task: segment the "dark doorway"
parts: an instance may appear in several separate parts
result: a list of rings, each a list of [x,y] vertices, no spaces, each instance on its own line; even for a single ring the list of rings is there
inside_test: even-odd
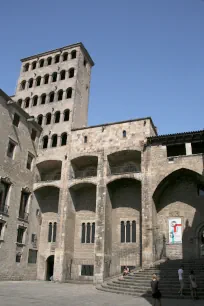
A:
[[[52,280],[50,279],[52,275],[53,277],[54,267],[54,255],[52,255],[48,257],[47,260],[47,273],[46,280],[48,281]]]
[[[201,258],[204,258],[204,226],[203,226],[200,231],[199,237],[199,241],[200,255]]]

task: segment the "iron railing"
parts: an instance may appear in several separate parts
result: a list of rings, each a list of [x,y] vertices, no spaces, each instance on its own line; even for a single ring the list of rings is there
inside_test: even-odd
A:
[[[19,217],[18,218],[24,221],[28,221],[29,214],[25,212],[21,212],[23,213],[19,213]]]
[[[130,165],[132,166],[129,165],[124,166],[110,167],[110,175],[114,175],[128,173],[138,173],[142,172],[140,170],[137,166]]]
[[[97,169],[91,169],[89,170],[76,170],[74,173],[74,177],[72,178],[82,178],[93,177],[97,176]]]
[[[8,215],[8,208],[10,208],[6,205],[2,205],[4,206],[0,206],[0,214]]]

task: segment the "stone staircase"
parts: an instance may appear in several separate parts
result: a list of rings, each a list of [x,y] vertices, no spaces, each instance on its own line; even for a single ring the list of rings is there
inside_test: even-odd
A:
[[[195,272],[198,288],[198,295],[199,299],[204,299],[204,260],[196,260],[189,262],[184,262],[180,260],[176,260],[172,261],[167,261],[151,268],[132,272],[127,276],[122,279],[119,277],[108,280],[101,285],[96,287],[97,289],[103,291],[129,295],[136,296],[151,297],[151,289],[150,285],[152,274],[157,274],[160,280],[159,283],[159,288],[164,298],[183,298],[178,295],[179,288],[178,274],[177,272],[181,264],[185,265],[184,266],[184,281],[185,285],[184,292],[184,298],[191,298],[190,292],[189,279],[189,272],[192,268]]]

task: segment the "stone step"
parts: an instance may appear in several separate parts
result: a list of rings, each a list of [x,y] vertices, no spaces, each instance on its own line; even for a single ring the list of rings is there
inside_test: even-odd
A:
[[[140,282],[136,283],[130,282],[126,282],[114,280],[112,281],[106,282],[106,284],[115,284],[119,286],[124,286],[124,287],[128,286],[135,287],[140,287],[140,288],[144,286],[149,288],[151,287],[150,282],[142,283]],[[175,288],[179,288],[179,283],[167,282],[165,283],[160,283],[159,286],[161,288],[168,288],[170,287]],[[204,290],[203,283],[204,282],[202,282],[198,284],[198,287]],[[189,288],[189,284],[187,284],[186,283],[185,288]]]

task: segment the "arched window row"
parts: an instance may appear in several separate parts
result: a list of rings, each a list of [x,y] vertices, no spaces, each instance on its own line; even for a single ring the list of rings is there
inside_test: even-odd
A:
[[[86,223],[82,223],[81,234],[81,243],[94,243],[95,239],[95,222],[91,223],[90,222]]]
[[[134,220],[132,221],[121,221],[121,243],[136,243],[136,221]]]
[[[61,62],[67,61],[68,60],[75,59],[77,56],[77,52],[76,50],[72,50],[71,52],[64,51],[63,53],[55,55],[54,57],[49,56],[49,57],[41,59],[38,61],[36,61],[36,60],[30,63],[26,63],[23,67],[23,72],[26,72],[31,70],[35,70],[36,68],[40,68]]]
[[[54,134],[48,137],[46,134],[42,139],[42,146],[41,144],[42,149],[53,148],[60,146],[65,146],[67,144],[67,140],[68,136],[66,132],[65,132],[60,135]]]
[[[51,223],[53,222],[49,222],[48,229],[48,242],[56,242],[57,230],[57,222]]]
[[[47,113],[44,117],[41,113],[36,119],[37,123],[42,126],[42,125],[57,124],[55,123],[65,122],[69,121],[70,115],[70,110],[68,109],[66,109],[62,112],[58,111],[54,111],[56,112],[52,114],[51,113]]]
[[[19,90],[23,90],[28,89],[46,84],[53,83],[58,81],[63,80],[70,78],[73,78],[75,75],[75,68],[71,68],[68,70],[62,70],[59,72],[54,72],[51,74],[46,74],[43,76],[38,76],[35,78],[31,78],[26,82],[24,79],[20,84]]]
[[[65,91],[61,89],[56,92],[50,92],[50,93],[46,95],[44,92],[41,96],[36,95],[31,98],[29,97],[25,98],[25,100],[19,99],[17,102],[20,107],[25,108],[33,107],[49,103],[60,101],[64,99],[68,99],[72,98],[73,90],[71,87],[65,90]]]

